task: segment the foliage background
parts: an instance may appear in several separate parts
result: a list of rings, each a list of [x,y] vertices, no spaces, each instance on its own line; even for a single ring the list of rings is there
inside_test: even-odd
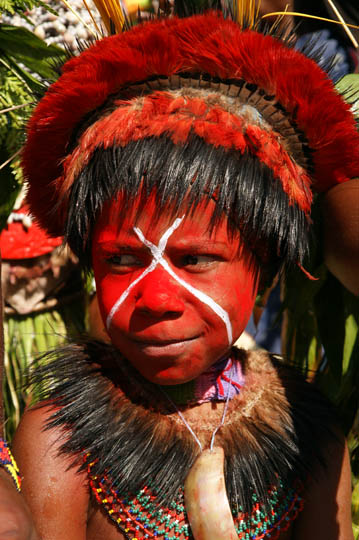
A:
[[[347,436],[350,450],[353,475],[353,523],[356,539],[359,539],[359,344],[358,330],[359,326],[359,300],[346,290],[325,268],[319,249],[308,263],[307,269],[320,279],[310,282],[299,269],[292,271],[286,278],[283,300],[283,309],[286,315],[286,320],[283,336],[285,356],[293,363],[305,371],[309,378],[316,381],[329,398],[338,406],[342,426]],[[28,10],[36,6],[46,6],[41,0],[0,0],[0,230],[5,224],[22,183],[21,171],[19,165],[19,154],[24,138],[24,122],[31,110],[34,102],[57,75],[56,65],[64,59],[65,51],[53,45],[48,46],[40,39],[26,29],[1,23],[1,13],[18,13],[25,17]],[[29,342],[15,343],[19,349],[29,354]],[[17,363],[16,359],[13,364],[15,370],[13,378],[20,377],[16,373]],[[14,352],[16,358],[22,359],[21,352]],[[29,321],[22,321],[22,325],[27,325]],[[41,327],[37,332],[41,337]]]
[[[25,137],[25,123],[36,101],[44,92],[49,84],[57,78],[57,67],[66,57],[65,51],[54,45],[48,45],[27,29],[2,22],[0,17],[0,212],[0,231],[4,227],[22,186],[22,176],[20,166],[20,153]],[[5,427],[6,438],[10,441],[25,405],[31,397],[25,386],[25,374],[30,362],[40,354],[63,343],[67,335],[84,332],[84,303],[78,300],[75,305],[71,304],[34,314],[22,315],[6,315],[4,321],[5,339],[3,397],[6,420]],[[5,13],[12,15],[17,13],[26,18],[27,10],[39,6],[47,6],[40,0],[0,0],[0,14]]]
[[[26,11],[36,6],[45,5],[41,0],[0,0],[0,187],[0,229],[4,227],[7,218],[12,208],[22,183],[19,161],[19,153],[24,140],[24,122],[28,116],[37,97],[43,93],[49,82],[57,78],[56,65],[65,58],[65,51],[53,45],[49,46],[31,32],[24,28],[14,26],[1,22],[2,13],[12,14],[16,12],[26,18]]]
[[[312,246],[312,256],[305,268],[318,280],[310,281],[299,268],[295,269],[286,276],[283,293],[283,303],[282,307],[285,321],[282,335],[284,353],[288,361],[304,371],[308,378],[317,384],[322,391],[337,407],[341,426],[347,438],[351,461],[353,490],[352,503],[354,539],[359,540],[359,360],[359,298],[351,293],[329,272],[324,264],[320,247],[321,230],[320,207],[320,198],[317,198],[312,214],[316,230],[317,244]]]

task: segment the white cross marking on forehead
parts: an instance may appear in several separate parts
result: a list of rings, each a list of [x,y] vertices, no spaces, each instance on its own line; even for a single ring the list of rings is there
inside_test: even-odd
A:
[[[188,284],[175,273],[163,257],[164,252],[169,238],[172,234],[179,226],[185,217],[184,216],[177,218],[174,222],[161,237],[157,246],[153,244],[145,238],[140,228],[134,227],[134,231],[145,246],[149,248],[153,258],[150,264],[129,286],[122,294],[111,309],[106,321],[107,330],[109,330],[114,316],[131,291],[145,276],[151,272],[160,264],[171,276],[175,280],[198,299],[209,307],[219,316],[226,326],[227,334],[229,345],[232,345],[233,340],[232,331],[232,326],[227,312],[211,298],[201,291]]]

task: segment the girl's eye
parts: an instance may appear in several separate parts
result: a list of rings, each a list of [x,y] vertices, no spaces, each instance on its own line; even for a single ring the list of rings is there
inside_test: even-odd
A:
[[[121,255],[113,255],[107,258],[107,262],[112,265],[120,267],[126,267],[141,266],[142,262],[136,256],[129,254],[123,254]]]
[[[194,255],[190,254],[192,255],[186,255],[182,257],[181,262],[181,266],[190,267],[203,267],[208,265],[216,260],[216,258],[210,255]]]

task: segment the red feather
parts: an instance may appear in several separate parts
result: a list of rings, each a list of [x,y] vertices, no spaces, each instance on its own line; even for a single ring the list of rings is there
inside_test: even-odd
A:
[[[63,178],[58,178],[57,187],[59,189],[58,198],[66,208],[71,186],[76,177],[89,161],[95,149],[99,147],[125,146],[131,141],[147,137],[159,137],[165,134],[177,144],[184,144],[191,130],[210,144],[216,147],[235,148],[241,153],[247,150],[257,157],[273,171],[275,177],[281,181],[283,190],[288,196],[289,204],[297,204],[304,212],[309,213],[311,205],[310,179],[303,169],[292,161],[287,152],[278,141],[278,134],[253,125],[244,125],[242,121],[234,115],[216,106],[214,115],[206,102],[196,98],[173,98],[169,93],[159,92],[132,102],[117,102],[117,108],[110,114],[94,123],[85,131],[73,153],[65,159],[63,166],[64,171]]]
[[[185,19],[172,18],[143,24],[126,33],[101,40],[80,55],[65,64],[62,76],[52,86],[37,107],[28,127],[28,140],[23,153],[23,167],[30,184],[28,197],[33,211],[53,234],[62,234],[62,217],[54,213],[53,209],[58,200],[52,183],[63,180],[62,162],[66,158],[68,142],[75,127],[79,125],[86,114],[103,104],[109,95],[117,93],[124,85],[145,79],[151,75],[171,75],[178,71],[205,72],[225,78],[241,78],[256,84],[268,94],[274,94],[276,98],[295,119],[299,127],[305,134],[313,151],[315,171],[313,180],[316,191],[325,191],[337,183],[359,176],[359,138],[350,108],[337,93],[328,77],[315,62],[270,36],[247,30],[243,32],[235,22],[223,19],[217,12]],[[237,129],[231,135],[229,128],[223,143],[219,142],[219,134],[205,135],[212,144],[236,145],[242,152],[243,142]],[[187,123],[181,120],[181,126],[177,133],[178,141],[186,135]],[[139,132],[127,134],[129,140],[139,136],[142,128],[138,127]],[[296,187],[293,199],[300,200]],[[220,111],[211,110],[211,114],[220,114]],[[197,125],[199,132],[205,128]],[[308,196],[305,189],[304,200]],[[288,161],[287,172],[291,167]],[[286,173],[280,173],[284,179]]]

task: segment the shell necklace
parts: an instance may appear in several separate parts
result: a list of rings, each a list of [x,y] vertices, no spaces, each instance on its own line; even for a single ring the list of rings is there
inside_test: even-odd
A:
[[[224,476],[224,451],[222,447],[214,445],[215,437],[218,431],[224,424],[227,411],[232,383],[231,377],[221,421],[212,434],[209,448],[204,450],[201,442],[177,406],[166,393],[162,387],[161,390],[172,405],[200,448],[200,453],[190,470],[185,481],[184,494],[186,511],[194,539],[199,540],[238,540],[238,535],[236,531],[227,495]]]

